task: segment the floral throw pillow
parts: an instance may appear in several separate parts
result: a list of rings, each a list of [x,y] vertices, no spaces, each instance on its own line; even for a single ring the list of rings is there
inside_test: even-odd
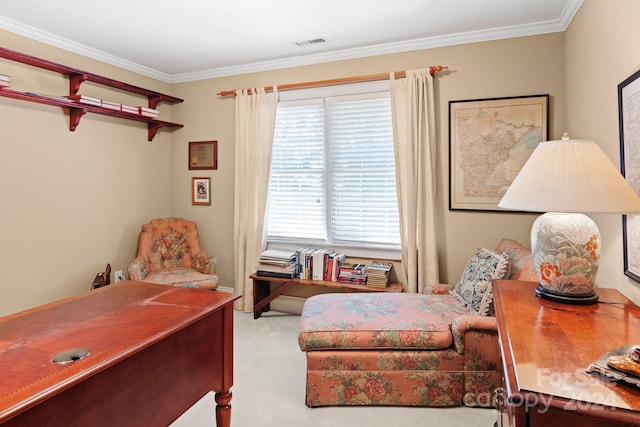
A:
[[[509,257],[505,254],[501,254],[485,248],[478,248],[464,270],[460,279],[452,291],[451,294],[464,304],[476,315],[488,315],[492,310],[493,305],[492,280],[497,279],[501,279],[507,277],[509,272]]]

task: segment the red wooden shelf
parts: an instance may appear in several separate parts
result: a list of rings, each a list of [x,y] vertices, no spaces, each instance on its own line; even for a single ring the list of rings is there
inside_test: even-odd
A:
[[[82,71],[53,62],[8,49],[0,47],[0,57],[62,74],[69,77],[69,95],[77,95],[81,85],[84,81],[88,81],[127,92],[147,97],[149,107],[155,109],[160,101],[172,104],[183,102],[182,99],[132,85],[95,74]],[[164,127],[171,128],[183,128],[182,124],[163,121],[157,119],[96,106],[75,102],[63,97],[57,97],[17,91],[6,88],[0,88],[0,96],[32,102],[69,108],[70,118],[69,130],[74,131],[78,125],[81,117],[88,112],[97,114],[148,123],[148,141],[151,141],[159,129]]]

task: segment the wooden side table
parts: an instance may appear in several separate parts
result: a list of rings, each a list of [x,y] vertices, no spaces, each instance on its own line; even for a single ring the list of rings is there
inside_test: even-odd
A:
[[[588,366],[607,352],[624,345],[640,344],[640,309],[616,290],[599,288],[600,303],[582,306],[563,304],[539,298],[535,293],[536,283],[504,280],[493,281],[493,287],[502,361],[504,394],[498,397],[502,423],[512,426],[543,426],[547,427],[576,425],[592,427],[640,425],[640,390],[633,387],[614,383],[585,372]]]
[[[381,288],[357,284],[353,284],[329,281],[307,280],[296,278],[290,279],[259,276],[254,273],[249,276],[253,281],[253,293],[254,319],[259,318],[262,313],[270,310],[270,302],[294,286],[298,284],[309,286],[320,286],[324,287],[344,290],[348,292],[403,292],[403,283],[392,283],[385,288]]]

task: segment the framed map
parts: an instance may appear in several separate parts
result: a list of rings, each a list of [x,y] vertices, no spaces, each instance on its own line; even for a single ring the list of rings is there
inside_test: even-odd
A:
[[[627,181],[637,194],[640,194],[640,71],[638,71],[618,85],[619,129],[621,161],[621,171]],[[640,283],[640,215],[622,215],[623,235],[624,274]]]
[[[449,210],[473,210],[506,211],[498,207],[499,202],[511,183],[538,144],[548,139],[548,114],[549,94],[527,96],[455,101],[449,101],[449,154],[450,158],[449,177]]]

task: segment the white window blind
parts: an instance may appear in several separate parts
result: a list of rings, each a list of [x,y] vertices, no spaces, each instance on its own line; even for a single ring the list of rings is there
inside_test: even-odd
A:
[[[393,248],[399,247],[399,225],[395,178],[395,165],[389,93],[388,88],[383,91],[378,90],[341,96],[315,96],[295,101],[280,102],[277,113],[271,170],[267,224],[267,239],[297,242],[301,245],[322,244],[329,246],[375,246]]]

